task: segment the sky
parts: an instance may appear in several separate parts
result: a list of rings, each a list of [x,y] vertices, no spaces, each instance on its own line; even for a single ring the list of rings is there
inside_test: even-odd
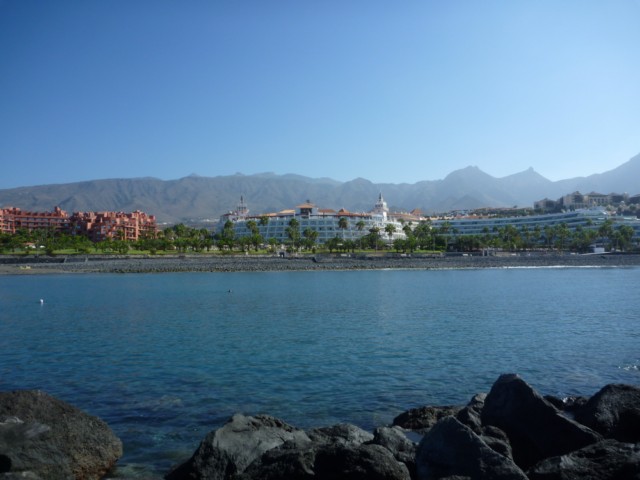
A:
[[[379,183],[408,183],[441,179],[454,170],[473,165],[498,178],[532,168],[551,181],[609,171],[640,153],[640,0],[535,0],[429,0],[396,2],[372,0],[270,0],[167,1],[161,0],[0,0],[0,189],[108,178],[154,177],[169,180],[191,175],[210,176],[263,173],[294,174],[347,181],[360,177]]]

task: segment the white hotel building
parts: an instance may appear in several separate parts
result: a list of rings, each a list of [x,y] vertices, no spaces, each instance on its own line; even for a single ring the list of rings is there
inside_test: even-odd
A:
[[[330,209],[322,209],[309,202],[304,203],[291,210],[285,210],[275,213],[268,213],[251,216],[247,206],[242,197],[235,211],[229,212],[221,216],[217,231],[222,231],[226,222],[231,221],[234,225],[234,232],[236,237],[250,236],[251,232],[247,225],[248,220],[256,222],[259,233],[266,241],[274,237],[279,243],[284,243],[288,240],[287,229],[291,220],[295,218],[299,225],[300,235],[308,228],[318,232],[316,244],[323,244],[335,237],[345,240],[356,240],[370,233],[373,228],[377,228],[383,241],[392,242],[397,239],[406,239],[401,223],[388,217],[389,210],[381,194],[371,211],[366,213],[356,213],[341,209],[337,211]],[[339,224],[341,218],[346,218],[348,228],[340,229]],[[385,230],[388,225],[394,225],[395,231],[389,236]],[[260,224],[263,217],[269,220],[265,225]]]

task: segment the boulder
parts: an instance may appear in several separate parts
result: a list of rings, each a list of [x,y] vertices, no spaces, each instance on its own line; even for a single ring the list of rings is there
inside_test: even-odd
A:
[[[603,438],[596,432],[566,417],[516,374],[506,374],[500,376],[485,399],[481,417],[483,426],[495,426],[507,433],[513,452],[513,458],[521,468],[526,469],[543,459],[548,457],[562,455],[599,441]]]
[[[414,478],[415,474],[415,456],[417,448],[417,444],[407,438],[401,427],[380,427],[374,430],[374,439],[369,443],[383,446],[390,451],[396,460],[406,465],[409,472]]]
[[[480,436],[484,442],[498,453],[512,459],[512,452],[508,437],[503,431],[494,426],[483,426],[481,418],[482,411],[486,397],[485,393],[480,393],[473,396],[469,403],[457,413],[456,419]]]
[[[258,460],[253,463],[240,475],[234,478],[238,480],[312,480],[365,480],[369,479],[390,480],[409,480],[410,476],[406,466],[396,461],[390,451],[379,445],[367,444],[339,443],[312,444],[306,447],[290,449],[284,446],[267,452]]]
[[[311,442],[305,432],[290,425],[274,417],[266,415],[246,416],[237,413],[222,427],[209,433],[204,439],[190,459],[175,469],[166,476],[167,480],[190,479],[197,479],[220,480],[228,479],[243,472],[249,464],[260,457],[267,451],[282,445],[287,441],[304,444]]]
[[[111,469],[122,455],[122,444],[105,422],[41,391],[29,390],[0,393],[0,472],[6,473],[5,478],[88,479],[99,479]]]
[[[581,408],[575,414],[575,419],[579,422],[602,434],[605,438],[613,438],[622,442],[640,442],[640,388],[635,386],[618,384],[611,384],[604,387],[597,393]]]
[[[396,460],[390,451],[379,445],[369,444],[353,445],[341,445],[331,444],[321,448],[317,451],[314,469],[317,480],[410,480],[410,475],[406,466]]]
[[[375,439],[373,435],[353,425],[340,424],[335,426],[315,429],[308,432],[309,441],[301,442],[287,442],[276,448],[267,451],[244,470],[242,474],[235,477],[239,480],[287,480],[291,479],[304,480],[370,479],[409,480],[410,476],[408,468],[396,459],[389,449],[374,443]]]
[[[342,423],[331,426],[316,428],[308,431],[307,433],[310,439],[316,443],[339,443],[343,444],[348,443],[352,443],[361,444],[373,440],[374,436],[373,434],[358,427],[352,424]]]
[[[531,468],[527,473],[530,480],[640,480],[640,445],[636,444],[622,443],[612,439],[608,439],[567,454],[546,459]]]
[[[457,412],[456,417],[461,423],[466,425],[473,430],[476,434],[480,434],[482,430],[481,414],[484,404],[486,398],[486,394],[480,393],[473,396],[469,403]]]
[[[467,477],[477,480],[527,480],[526,475],[512,460],[498,453],[489,446],[467,426],[459,422],[456,418],[449,416],[440,421],[427,433],[418,446],[416,457],[416,471],[418,480],[434,480],[455,477]]]
[[[504,431],[496,427],[488,425],[482,428],[482,431],[480,437],[486,444],[498,453],[508,458],[513,459],[513,456],[511,446],[508,437]]]
[[[461,406],[425,406],[408,410],[395,417],[392,424],[406,429],[425,433],[440,420],[447,416],[455,415],[461,410]]]

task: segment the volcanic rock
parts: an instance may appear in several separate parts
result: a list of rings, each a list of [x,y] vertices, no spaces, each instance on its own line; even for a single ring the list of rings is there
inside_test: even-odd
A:
[[[34,390],[30,391],[24,390],[0,393],[0,471],[10,474],[5,478],[12,478],[75,479],[99,479],[111,469],[122,454],[122,444],[105,422],[41,391]]]
[[[412,430],[425,433],[440,420],[448,416],[455,415],[461,410],[461,406],[425,406],[408,410],[395,417],[392,425],[401,427],[405,429]]]
[[[533,467],[527,473],[529,480],[640,480],[640,445],[636,444],[622,443],[612,439],[608,439],[567,454],[562,456],[552,457],[544,460]]]
[[[419,444],[416,456],[416,463],[417,479],[422,480],[436,480],[454,476],[467,477],[478,480],[482,479],[509,480],[527,480],[526,475],[512,460],[498,453],[490,447],[468,427],[459,422],[456,418],[450,416],[438,422],[425,436]]]
[[[486,398],[481,417],[484,426],[491,425],[499,428],[507,434],[512,448],[514,461],[523,469],[528,468],[544,458],[565,454],[601,440],[601,436],[592,430],[564,416],[552,405],[518,376],[513,374],[500,375]]]
[[[191,458],[171,472],[165,477],[169,480],[194,479],[225,480],[243,472],[249,464],[260,457],[267,451],[283,444],[287,441],[307,443],[311,441],[304,432],[274,417],[266,415],[246,416],[237,413],[222,427],[209,433],[203,440]]]
[[[613,438],[622,442],[640,442],[640,388],[631,385],[611,384],[604,387],[597,393],[580,409],[575,414],[575,419],[579,422],[602,434],[605,438]]]

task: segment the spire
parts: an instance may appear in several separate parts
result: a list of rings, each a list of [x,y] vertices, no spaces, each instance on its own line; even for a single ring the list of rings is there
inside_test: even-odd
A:
[[[244,201],[244,198],[242,194],[240,198],[240,202],[237,206],[236,209],[236,213],[239,218],[246,217],[249,211],[248,207]]]

